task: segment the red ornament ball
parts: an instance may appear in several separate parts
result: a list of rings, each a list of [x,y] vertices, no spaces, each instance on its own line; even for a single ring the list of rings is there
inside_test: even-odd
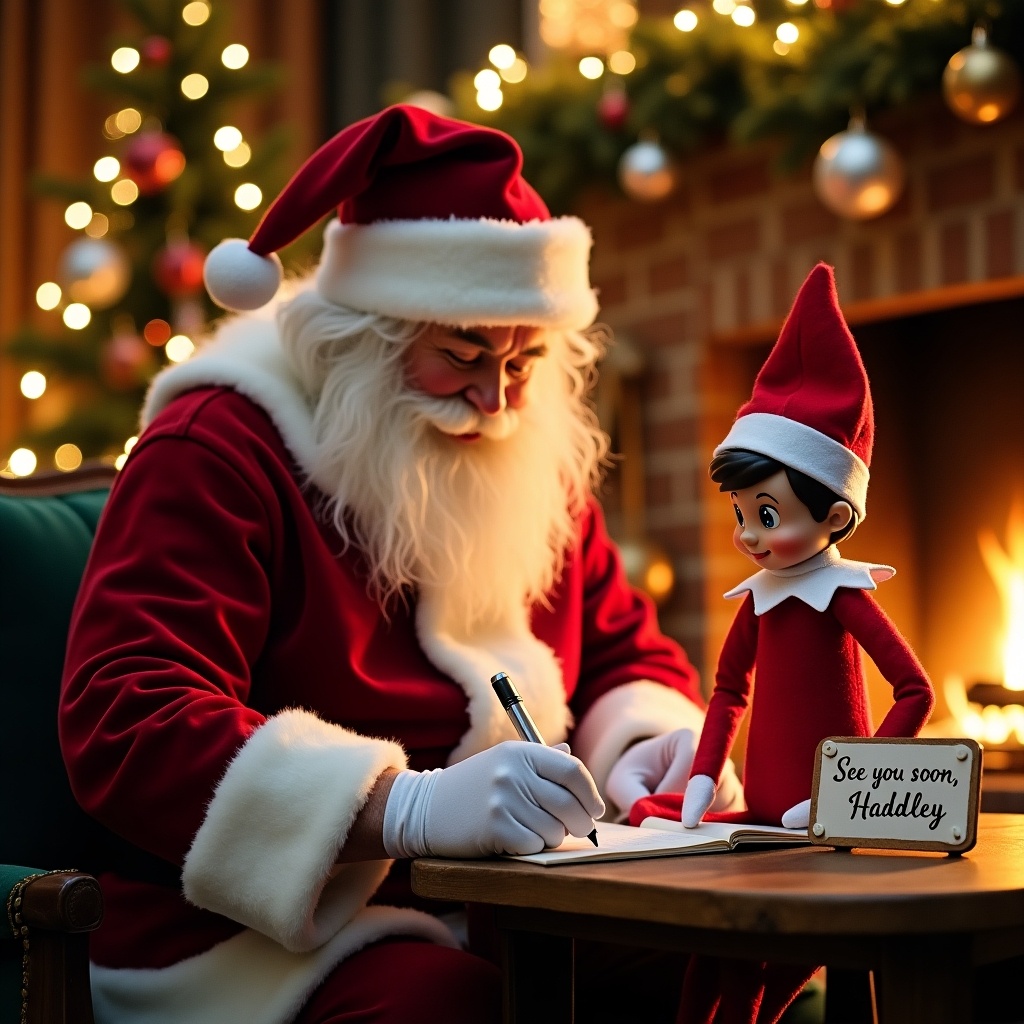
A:
[[[203,270],[206,252],[199,246],[187,239],[172,242],[157,252],[153,262],[153,276],[160,289],[171,298],[181,298],[193,295],[201,290],[203,283]]]
[[[143,60],[147,65],[155,67],[164,67],[170,59],[172,52],[172,44],[165,36],[153,35],[143,40],[140,47],[140,52]]]
[[[614,89],[604,93],[598,101],[597,108],[599,120],[605,129],[612,132],[618,132],[622,130],[629,116],[630,106],[628,97],[624,90]]]
[[[159,192],[178,177],[185,167],[185,158],[176,139],[160,131],[144,131],[130,138],[125,146],[122,164],[126,174],[138,187],[140,194],[147,195]]]
[[[152,371],[154,364],[153,350],[135,333],[122,332],[114,335],[101,351],[101,375],[106,384],[115,390],[126,391],[144,384]]]

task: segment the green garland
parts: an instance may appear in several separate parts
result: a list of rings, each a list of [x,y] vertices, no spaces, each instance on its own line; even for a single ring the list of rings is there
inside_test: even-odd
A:
[[[943,70],[952,54],[970,43],[972,27],[981,21],[990,28],[990,41],[1024,63],[1024,0],[910,0],[896,7],[881,0],[834,0],[834,8],[796,7],[779,0],[757,2],[758,21],[746,29],[696,3],[698,26],[688,34],[677,30],[669,19],[641,19],[633,30],[629,47],[638,62],[634,71],[622,77],[608,74],[596,82],[583,78],[574,62],[560,56],[530,73],[520,85],[503,85],[504,103],[492,114],[477,107],[471,75],[457,77],[451,86],[458,116],[508,131],[523,148],[526,175],[556,213],[568,210],[585,189],[597,185],[616,187],[617,164],[625,150],[643,136],[654,136],[675,157],[684,157],[709,144],[725,140],[739,145],[763,138],[781,139],[780,166],[789,171],[799,165],[829,136],[845,127],[854,109],[871,114],[903,104],[921,94],[939,90]],[[619,131],[605,126],[598,111],[600,98],[607,89],[623,89],[628,99],[628,118]],[[776,26],[785,20],[797,24],[801,36],[784,56],[773,50]]]

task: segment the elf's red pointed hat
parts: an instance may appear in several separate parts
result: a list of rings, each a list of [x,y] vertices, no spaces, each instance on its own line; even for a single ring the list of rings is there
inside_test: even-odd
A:
[[[579,329],[592,323],[598,306],[587,276],[591,235],[584,222],[572,217],[552,219],[543,201],[521,175],[522,153],[513,139],[499,131],[446,118],[416,107],[396,105],[340,131],[305,162],[266,212],[248,242],[236,238],[220,243],[208,256],[204,276],[210,296],[225,309],[256,309],[272,299],[282,278],[277,252],[337,207],[337,219],[329,222],[315,284],[325,299],[347,307],[412,320],[467,326],[517,325]]]
[[[820,262],[810,273],[798,293],[776,343],[755,380],[751,398],[740,410],[725,440],[715,450],[715,455],[730,449],[742,449],[766,455],[822,483],[852,505],[858,522],[864,519],[874,430],[873,409],[867,375],[856,344],[840,310],[832,268]]]

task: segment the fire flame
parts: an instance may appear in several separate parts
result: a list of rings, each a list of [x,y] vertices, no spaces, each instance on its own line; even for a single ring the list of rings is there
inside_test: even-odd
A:
[[[986,529],[979,534],[978,541],[984,561],[1001,595],[1004,613],[1005,633],[1002,644],[1003,662],[1003,685],[1009,690],[1024,691],[1024,503],[1015,501],[1010,513],[1007,529],[1007,547],[1003,550],[992,531]]]
[[[1024,620],[1024,502],[1017,500],[1013,505],[1008,519],[1005,550],[990,529],[979,532],[978,541],[982,557],[1002,599],[1005,633],[1002,639],[1003,685],[1007,690],[1021,693],[1020,702],[1003,706],[978,704],[968,700],[964,680],[956,675],[945,679],[944,691],[947,706],[958,731],[975,739],[990,747],[1024,746]]]

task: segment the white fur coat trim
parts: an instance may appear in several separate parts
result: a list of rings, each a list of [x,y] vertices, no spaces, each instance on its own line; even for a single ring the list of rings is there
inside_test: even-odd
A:
[[[526,606],[508,609],[504,618],[489,629],[474,629],[472,642],[449,621],[443,589],[425,589],[419,595],[416,614],[417,639],[429,660],[459,683],[467,696],[470,726],[449,758],[450,765],[505,740],[519,738],[491,686],[490,679],[498,671],[506,672],[517,687],[541,735],[549,745],[564,741],[573,722],[567,705],[561,667],[552,649],[536,638],[530,631]]]
[[[222,323],[213,339],[186,362],[169,366],[153,378],[141,412],[141,426],[144,430],[168,404],[183,393],[199,387],[219,386],[232,388],[248,398],[267,413],[302,472],[308,477],[315,455],[312,416],[312,399],[306,395],[290,366],[280,343],[277,325],[262,310],[260,314],[231,318]]]
[[[313,991],[339,962],[365,946],[389,935],[403,934],[450,946],[456,944],[449,930],[437,919],[418,911],[374,906],[360,911],[349,924],[317,949],[302,953],[289,952],[273,941],[252,931],[245,931],[192,958],[162,969],[114,969],[93,965],[90,971],[96,1024],[226,1024],[233,1021],[248,1024],[279,1024],[292,1019]]]
[[[620,686],[601,696],[582,718],[574,734],[573,753],[587,764],[607,806],[605,818],[611,820],[630,809],[616,808],[607,795],[605,785],[612,767],[626,748],[635,741],[669,732],[679,728],[690,728],[698,739],[704,722],[704,711],[677,691],[658,683],[642,680]]]
[[[327,226],[317,277],[317,288],[327,300],[351,308],[416,321],[436,322],[458,326],[530,326],[577,330],[591,325],[599,308],[589,281],[590,230],[579,218],[565,217],[544,221],[518,222],[487,219],[436,219],[381,221],[366,225],[343,224],[333,219]]]
[[[269,719],[250,736],[226,770],[183,864],[183,893],[194,904],[244,924],[294,952],[307,952],[327,942],[350,922],[381,883],[391,864],[384,860],[335,865],[336,858],[377,777],[388,767],[405,768],[407,758],[398,743],[362,736],[301,710],[287,710]]]

